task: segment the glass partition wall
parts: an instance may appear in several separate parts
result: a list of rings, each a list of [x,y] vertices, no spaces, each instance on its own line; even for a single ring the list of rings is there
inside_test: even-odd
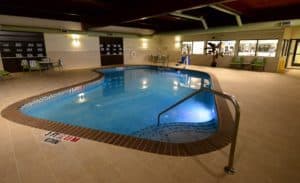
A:
[[[289,65],[290,66],[300,66],[300,39],[295,39],[297,40],[292,40],[291,39],[290,44],[287,57],[287,62]]]
[[[293,60],[292,65],[296,66],[300,66],[300,40],[298,40],[296,44],[295,51],[293,58]]]

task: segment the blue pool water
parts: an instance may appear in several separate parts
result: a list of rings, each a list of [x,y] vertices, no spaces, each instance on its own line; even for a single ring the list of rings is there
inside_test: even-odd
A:
[[[157,127],[157,115],[163,110],[194,91],[200,88],[201,78],[205,80],[206,87],[211,87],[210,79],[208,74],[200,72],[188,71],[177,71],[174,69],[167,70],[149,66],[145,67],[124,67],[109,69],[103,69],[98,71],[104,73],[104,79],[86,86],[77,87],[60,94],[33,102],[22,107],[22,112],[33,117],[94,129],[155,140],[173,142],[181,142],[192,141],[206,138],[214,133],[217,129],[217,117],[214,98],[212,94],[205,92],[199,94],[167,112],[161,116],[161,125]]]

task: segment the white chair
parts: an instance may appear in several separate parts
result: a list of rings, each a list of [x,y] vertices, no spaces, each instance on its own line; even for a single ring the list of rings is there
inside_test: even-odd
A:
[[[57,68],[61,71],[63,71],[63,60],[62,59],[58,59],[58,62],[53,64],[53,68]]]
[[[41,60],[44,62],[51,62],[50,58],[48,57],[44,58]]]
[[[38,61],[34,60],[29,60],[29,69],[30,71],[37,70],[41,72],[42,69],[41,68],[40,63],[39,65]]]
[[[30,68],[30,67],[27,60],[26,59],[22,59],[24,60],[21,60],[21,65],[24,73],[25,70],[28,70],[29,72]]]

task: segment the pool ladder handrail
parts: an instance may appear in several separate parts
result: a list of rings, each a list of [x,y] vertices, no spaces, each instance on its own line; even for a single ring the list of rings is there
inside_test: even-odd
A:
[[[240,107],[239,103],[236,98],[236,97],[232,95],[225,92],[216,91],[216,90],[210,88],[204,87],[204,81],[205,80],[201,79],[201,88],[198,90],[194,92],[183,98],[177,102],[159,113],[157,117],[157,126],[161,125],[160,124],[160,118],[162,114],[177,106],[185,101],[190,98],[203,91],[206,91],[215,94],[224,98],[228,100],[233,104],[235,111],[235,117],[234,121],[235,126],[234,127],[233,136],[231,144],[229,157],[228,164],[228,165],[224,167],[224,171],[228,174],[234,174],[236,171],[233,166],[234,166],[234,158],[236,146],[238,131],[239,127],[240,115]]]

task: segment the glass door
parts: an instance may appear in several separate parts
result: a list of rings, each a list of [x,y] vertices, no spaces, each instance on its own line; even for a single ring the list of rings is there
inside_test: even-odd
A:
[[[292,62],[292,66],[300,66],[300,40],[297,40],[295,46],[293,58]]]

